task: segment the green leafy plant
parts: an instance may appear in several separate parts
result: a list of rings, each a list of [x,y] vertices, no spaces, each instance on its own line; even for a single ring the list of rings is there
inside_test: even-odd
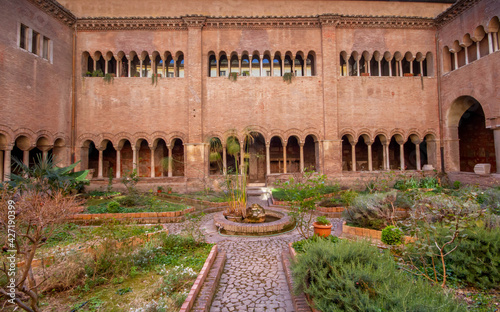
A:
[[[160,74],[155,74],[153,73],[151,77],[152,79],[152,86],[153,84],[156,88],[158,81],[158,80],[162,78],[162,75]]]
[[[136,186],[139,181],[139,177],[136,169],[135,169],[130,172],[130,171],[123,176],[122,181],[122,182],[127,189],[128,193],[129,194],[133,194],[137,193],[137,191]]]
[[[403,243],[404,241],[404,234],[401,229],[398,228],[392,225],[390,225],[383,229],[381,235],[381,241],[386,244],[389,245],[399,245]]]
[[[336,236],[330,235],[325,237],[323,236],[314,235],[307,239],[303,239],[299,241],[292,243],[292,246],[297,253],[304,253],[309,245],[319,240],[325,240],[330,242],[331,243],[337,243],[340,239]]]
[[[119,203],[115,201],[112,201],[107,204],[107,208],[110,213],[115,213],[119,212],[120,208],[120,204]]]
[[[106,73],[103,78],[103,81],[108,84],[109,84],[113,83],[114,79],[114,74]]]
[[[293,77],[294,77],[293,73],[289,72],[291,73],[284,73],[283,76],[283,81],[287,83],[287,84],[291,84]]]
[[[329,220],[324,216],[320,216],[316,218],[316,223],[320,225],[329,225],[331,224],[330,220]]]
[[[388,192],[386,193],[362,194],[355,197],[350,205],[344,210],[343,215],[347,223],[348,223],[354,226],[379,230],[390,224],[394,225],[396,220],[396,213],[394,205],[396,198],[395,192]]]
[[[239,75],[239,73],[233,72],[231,73],[229,73],[229,75],[228,79],[234,82],[238,80],[237,79]]]
[[[109,168],[108,174],[108,178],[107,193],[112,193],[112,188],[114,175],[114,171],[113,168]]]

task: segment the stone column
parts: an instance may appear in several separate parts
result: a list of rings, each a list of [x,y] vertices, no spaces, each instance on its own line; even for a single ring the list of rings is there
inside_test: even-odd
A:
[[[155,152],[155,148],[153,145],[151,148],[150,146],[151,156],[151,160],[150,167],[151,165],[150,175],[153,179],[155,176],[155,158],[154,156]]]
[[[379,60],[377,61],[378,65],[378,75],[379,77],[382,76],[381,69],[381,60]]]
[[[102,148],[98,148],[99,155],[98,162],[98,175],[97,177],[98,179],[102,179],[103,177],[103,150]]]
[[[387,156],[388,156],[386,152],[386,144],[381,145],[383,146],[383,169],[386,170],[388,169],[387,164]]]
[[[283,145],[283,173],[287,174],[287,156],[286,149],[287,143],[285,142],[281,145]]]
[[[132,147],[133,154],[132,159],[133,164],[132,168],[134,171],[135,169],[138,176],[139,172],[137,164],[137,150],[135,145],[130,146]]]
[[[295,57],[292,56],[291,63],[292,61],[291,68],[292,74],[295,75]]]
[[[458,54],[457,52],[453,52],[454,62],[454,69],[458,69],[459,68],[458,65]]]
[[[173,67],[174,71],[174,77],[178,77],[177,68],[177,59],[173,59],[174,61],[174,69]]]
[[[387,144],[384,146],[386,150],[386,169],[389,170],[390,170],[390,157],[389,148],[389,144]]]
[[[493,43],[492,34],[490,31],[488,34],[488,42],[489,54],[492,54],[494,50],[493,47]]]
[[[274,59],[272,59],[270,63],[271,72],[270,75],[271,77],[274,76]]]
[[[240,145],[240,169],[239,174],[243,174],[245,167],[244,160],[245,162],[245,156],[244,143],[243,141]]]
[[[423,76],[424,76],[423,67],[423,58],[420,62],[419,60],[420,71],[420,75]]]
[[[355,172],[356,170],[356,153],[355,146],[357,142],[349,142],[351,143],[352,153],[352,171]]]
[[[23,150],[23,162],[28,168],[29,166],[29,150]]]
[[[469,64],[468,51],[468,47],[466,46],[464,47],[465,53],[465,65]]]
[[[494,35],[493,38],[494,50],[495,52],[499,50],[498,34],[496,35]]]
[[[109,63],[108,65],[109,61],[110,60],[105,59],[105,69],[104,73],[106,74],[110,72],[108,72],[109,70]]]
[[[168,168],[167,175],[168,177],[172,177],[173,175],[172,169],[173,157],[172,148],[171,146],[167,146],[168,152],[168,157],[169,161],[168,162]]]
[[[285,75],[284,74],[284,57],[281,57],[281,76]]]
[[[121,149],[116,149],[116,178],[121,178]]]
[[[261,55],[260,58],[260,75],[262,78],[263,74],[263,55]]]
[[[238,57],[238,65],[239,63],[238,71],[240,76],[242,75],[241,68],[241,63],[242,61],[241,57]]]
[[[420,143],[417,143],[415,144],[416,148],[416,168],[419,172],[421,169],[421,162],[420,147]]]
[[[270,161],[270,143],[266,142],[266,170],[268,176],[271,172]]]
[[[497,173],[500,173],[500,128],[496,128],[498,129],[494,129],[494,137],[495,151],[496,161]]]
[[[356,60],[357,72],[357,76],[360,76],[360,72],[359,59]]]
[[[389,75],[389,76],[393,76],[392,71],[392,64],[390,60],[388,61]]]
[[[400,60],[399,63],[399,76],[402,77],[403,77],[402,61],[403,60]]]
[[[13,147],[14,146],[7,146],[7,147],[4,151],[4,162],[3,179],[4,181],[8,181],[10,180],[11,168],[11,151]]]
[[[140,71],[139,75],[140,73],[140,77],[143,77],[143,61],[144,60],[140,59],[140,66],[139,71]]]
[[[304,143],[300,143],[299,145],[300,149],[300,172],[302,173],[304,170],[304,150],[303,152]]]
[[[131,77],[131,60],[129,55],[128,64],[128,77]]]
[[[370,143],[366,143],[368,148],[368,169],[369,171],[373,171],[372,160],[372,142],[368,142]]]
[[[476,47],[477,59],[480,59],[481,56],[480,51],[480,44],[478,40],[476,43]]]
[[[227,149],[226,151],[227,146],[225,145],[222,146],[223,150],[223,174],[226,175],[227,173]]]
[[[413,74],[413,60],[411,60],[410,63],[410,73]]]
[[[400,168],[401,166],[400,170],[403,171],[405,170],[405,166],[404,151],[404,142],[402,143],[400,143]]]
[[[166,68],[166,60],[162,59],[162,77],[167,77]]]

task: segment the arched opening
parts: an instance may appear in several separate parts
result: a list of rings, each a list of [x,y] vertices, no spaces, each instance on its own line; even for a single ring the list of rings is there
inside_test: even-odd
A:
[[[295,71],[294,75],[297,76],[304,76],[303,65],[304,67],[304,61],[301,55],[297,54],[294,60],[294,67]]]
[[[344,51],[343,50],[340,54],[340,75],[343,76],[348,76],[349,73],[348,68],[348,64],[347,53]]]
[[[241,64],[242,76],[250,76],[250,63],[248,54],[243,54]]]
[[[123,176],[132,173],[133,169],[133,152],[131,142],[125,139],[120,141],[119,146],[121,146],[120,157],[120,176]]]
[[[223,161],[223,147],[220,139],[216,137],[212,137],[209,141],[209,174],[212,175],[222,175],[224,166]]]
[[[260,71],[260,58],[258,55],[254,54],[252,57],[252,66],[251,75],[255,77],[261,76]]]
[[[154,151],[155,163],[154,174],[155,172],[155,177],[163,177],[168,175],[168,149],[165,140],[161,139],[156,139],[154,143],[156,147]]]
[[[144,57],[142,69],[142,77],[150,77],[152,76],[151,65],[151,60],[149,56],[146,51],[146,53]]]
[[[309,171],[317,171],[319,167],[318,160],[318,156],[319,154],[317,141],[314,136],[310,135],[308,135],[305,139],[303,150],[304,156],[304,170]]]
[[[276,52],[273,61],[273,76],[282,76],[282,65],[281,56],[279,52]]]
[[[174,139],[172,147],[172,172],[173,176],[184,176],[184,163],[185,165],[184,156],[184,148],[183,141],[180,139]]]
[[[271,138],[270,143],[270,157],[271,173],[283,173],[284,171],[284,166],[283,162],[284,160],[283,149],[283,145],[282,141],[280,137],[275,136]]]
[[[353,150],[351,142],[354,142],[353,136],[349,135],[345,135],[343,136],[342,137],[342,170],[345,171],[354,171],[355,169],[353,166],[353,155],[352,150]]]
[[[96,147],[93,141],[87,141],[85,145],[84,143],[84,149],[86,146],[87,152],[87,165],[88,163],[87,169],[92,170],[93,170],[93,173],[92,178],[97,178],[98,174],[99,154],[99,152]]]
[[[228,76],[229,72],[228,71],[228,65],[229,65],[227,57],[225,53],[223,54],[221,54],[219,60],[220,64],[219,69],[219,76],[223,77]]]
[[[251,132],[245,139],[245,159],[248,177],[248,182],[253,183],[265,183],[266,179],[266,146],[264,137],[259,133],[255,132]]]
[[[6,136],[4,134],[0,133],[0,182],[5,181],[9,170],[6,170],[6,166],[11,162],[11,159],[5,159],[6,155],[5,151],[8,147],[8,140]],[[11,156],[9,157],[12,157],[12,153]]]
[[[285,54],[284,65],[284,73],[291,73],[292,71],[292,59],[290,55],[288,53],[286,56]]]
[[[107,63],[107,73],[116,75],[116,60],[112,52],[108,52],[106,55]]]
[[[385,168],[384,163],[384,147],[381,140],[381,135],[377,136],[376,136],[372,144],[372,166],[373,170],[382,170]],[[385,143],[385,139],[383,136],[382,138]]]
[[[315,54],[312,52],[310,52],[307,57],[306,62],[305,76],[316,76],[315,63]]]
[[[389,168],[392,170],[400,170],[401,168],[401,156],[400,158],[401,152],[400,145],[396,139],[396,136],[392,136],[389,145]]]
[[[378,64],[377,57],[380,57],[380,55],[378,51],[375,51],[373,55],[370,60],[369,64],[370,68],[371,76],[380,76]]]
[[[295,136],[288,137],[286,150],[287,164],[287,173],[296,173],[300,172],[300,148],[298,140]]]
[[[230,174],[236,174],[239,170],[237,167],[237,163],[239,164],[240,151],[241,151],[239,140],[234,136],[229,136],[226,143],[227,165],[227,173]]]
[[[419,141],[418,136],[417,138],[414,134],[405,142],[404,146],[405,166],[405,170],[416,170],[417,168],[417,152],[416,145]]]
[[[238,56],[235,52],[231,57],[230,71],[231,73],[235,73],[239,74],[239,61]]]
[[[138,56],[136,55],[138,54],[133,53],[133,57],[131,54],[130,76],[133,77],[140,77],[139,66],[140,68],[140,61]]]
[[[364,51],[366,52],[363,52],[361,57],[359,61],[360,73],[360,74],[364,74],[367,75],[368,73],[368,61],[367,56],[368,58],[368,52]]]
[[[213,55],[213,54],[209,56],[209,77],[217,77],[217,61],[215,55]]]
[[[164,66],[163,61],[160,55],[158,54],[157,53],[155,57],[154,55],[154,63],[153,70],[153,74],[157,75],[157,77],[162,77],[164,76],[163,69]]]
[[[383,57],[381,61],[381,76],[391,76],[391,72],[390,63],[391,55],[389,52],[385,52]]]
[[[368,162],[369,161],[368,154],[368,147],[369,139],[367,135],[361,135],[358,139],[355,150],[356,154],[356,167],[357,171],[368,171],[369,167]]]
[[[453,61],[448,47],[446,45],[443,49],[442,58],[443,56],[443,70],[446,74],[446,72],[450,72],[454,67]]]
[[[270,56],[266,54],[263,58],[263,76],[271,76],[271,63]]]
[[[96,64],[95,69],[97,71],[102,71],[102,73],[105,73],[105,66],[106,62],[101,53],[100,52],[96,52],[95,60],[96,58],[95,66]]]
[[[106,146],[103,152],[103,178],[108,178],[112,173],[112,177],[116,177],[116,151],[114,147],[113,146],[112,142],[111,142],[107,140],[101,143],[101,144]]]
[[[144,139],[139,139],[137,143],[136,142],[137,154],[137,175],[141,177],[146,177],[150,176],[150,165],[151,155],[150,153],[151,151],[149,147],[148,142]]]
[[[348,60],[348,66],[349,76],[357,76],[358,74],[358,64],[355,58],[355,53],[352,53]]]
[[[55,140],[53,150],[53,157],[54,161],[58,167],[62,167],[66,166],[67,159],[66,158],[64,154],[65,154],[65,150],[66,146],[65,141],[61,138],[59,138]]]
[[[487,163],[491,164],[491,172],[497,172],[493,130],[486,128],[485,121],[485,115],[480,103],[471,97],[467,97],[466,101],[471,105],[461,116],[458,126],[459,147],[460,155],[460,171],[473,172],[475,164],[483,163]]]
[[[118,66],[120,66],[119,71],[119,76],[122,77],[129,77],[128,59],[123,52],[120,52],[119,55],[119,61]]]
[[[90,56],[90,54],[86,51],[82,53],[82,62],[81,60],[82,67],[82,76],[91,74],[94,71],[93,66],[93,60]]]
[[[168,78],[172,78],[175,77],[174,62],[173,58],[170,52],[166,52],[166,58],[165,62],[166,66],[166,75]]]
[[[177,64],[177,70],[176,77],[184,78],[184,56],[182,52],[178,52],[176,66]]]
[[[15,139],[15,144],[11,153],[11,157],[17,159],[29,167],[31,161],[31,166],[33,163],[30,158],[33,154],[30,155],[30,151],[33,149],[33,145],[30,140],[27,136],[21,135]],[[15,162],[11,162],[11,173],[19,174],[19,169]]]

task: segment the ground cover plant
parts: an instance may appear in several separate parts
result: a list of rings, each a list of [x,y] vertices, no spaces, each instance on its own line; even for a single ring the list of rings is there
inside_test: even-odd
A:
[[[398,269],[393,257],[387,252],[381,252],[375,247],[364,241],[355,241],[341,240],[333,244],[327,240],[320,239],[308,245],[304,253],[298,253],[296,260],[292,262],[292,272],[295,283],[294,291],[299,292],[303,291],[311,297],[313,306],[321,311],[466,311],[465,306],[454,300],[452,295],[442,290],[439,286],[433,285],[421,279],[413,277]]]
[[[167,199],[149,194],[144,194],[134,193],[123,196],[118,196],[111,198],[92,198],[87,200],[85,210],[82,212],[94,214],[103,213],[123,213],[146,212],[157,212],[180,211],[188,208],[189,206],[184,204],[171,202]]]
[[[225,202],[226,200],[226,193],[224,192],[218,192],[210,190],[209,192],[202,191],[186,193],[185,194],[175,193],[170,194],[170,195],[182,198],[186,198],[213,202]]]

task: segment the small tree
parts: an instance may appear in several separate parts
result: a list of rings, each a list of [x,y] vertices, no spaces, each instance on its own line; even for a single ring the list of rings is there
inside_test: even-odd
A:
[[[473,198],[459,198],[446,195],[439,195],[435,196],[424,196],[417,199],[415,206],[407,220],[401,223],[410,230],[410,234],[415,237],[415,242],[408,247],[403,253],[402,259],[406,265],[404,268],[416,275],[421,276],[437,284],[439,281],[438,273],[440,266],[442,269],[442,287],[446,287],[447,275],[445,257],[456,250],[464,236],[463,232],[477,221],[482,212],[477,203]]]
[[[122,179],[122,183],[123,183],[127,190],[128,194],[136,194],[137,192],[136,186],[139,180],[139,177],[135,168],[133,171],[126,173]]]
[[[12,249],[16,253],[2,258],[1,272],[6,276],[9,283],[5,286],[0,288],[0,292],[9,298],[9,302],[15,304],[26,311],[40,311],[38,306],[39,296],[39,287],[45,280],[37,282],[34,277],[32,265],[37,249],[44,245],[58,226],[65,221],[68,216],[77,212],[79,206],[74,197],[65,195],[63,189],[54,188],[49,185],[47,180],[37,182],[36,187],[29,187],[24,190],[18,189],[1,189],[0,216],[1,239],[5,242],[4,251]],[[23,265],[14,272],[11,268],[13,257],[23,261]]]
[[[328,183],[327,177],[324,175],[319,175],[312,171],[310,172],[305,172],[301,175],[291,178],[287,181],[278,181],[276,184],[277,187],[283,189],[287,194],[291,204],[289,215],[295,218],[299,234],[306,239],[310,237],[310,229],[313,219],[313,214],[316,208],[316,203],[322,196],[322,191]]]

